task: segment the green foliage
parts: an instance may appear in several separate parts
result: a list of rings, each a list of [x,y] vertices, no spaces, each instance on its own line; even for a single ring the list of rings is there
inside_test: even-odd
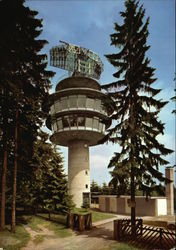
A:
[[[41,50],[48,41],[36,38],[42,33],[42,20],[36,18],[38,12],[32,11],[27,7],[24,6],[24,0],[2,0],[0,3],[0,28],[1,32],[0,49],[0,109],[0,147],[1,151],[0,158],[0,168],[2,175],[1,197],[5,196],[5,190],[7,190],[7,202],[10,207],[12,192],[13,174],[13,168],[15,160],[17,160],[17,185],[30,175],[30,166],[29,162],[33,155],[33,145],[38,133],[38,129],[42,126],[43,120],[47,114],[47,106],[43,104],[47,102],[48,93],[50,86],[50,79],[55,73],[46,70],[47,63],[46,59],[47,55],[41,53]],[[4,219],[4,206],[5,202],[2,198],[2,205],[1,214]],[[18,135],[17,140],[15,140],[15,128],[17,129]],[[15,158],[15,147],[19,149]],[[14,116],[18,110],[18,119]],[[14,202],[16,198],[15,191],[13,197]],[[7,154],[7,161],[5,160]],[[17,189],[17,196],[19,194]],[[24,172],[26,175],[24,178]]]
[[[92,180],[90,188],[91,189],[91,193],[101,193],[101,186],[99,186],[97,182],[93,180]]]
[[[175,102],[175,109],[171,112],[176,115],[176,88],[175,90],[175,96],[174,96],[170,99]],[[176,77],[175,80],[176,82]]]
[[[50,213],[50,221],[58,222],[58,223],[66,225],[67,221],[67,214]],[[49,218],[48,213],[37,213],[37,215],[43,218],[47,219]]]
[[[108,195],[111,194],[111,190],[110,187],[105,183],[107,182],[103,182],[101,189],[101,193],[104,195]]]
[[[83,208],[87,209],[90,208],[90,204],[88,200],[87,199],[83,201],[82,209]]]
[[[60,153],[58,153],[57,149],[48,142],[47,143],[48,138],[47,134],[41,131],[40,136],[35,143],[34,147],[34,151],[30,166],[32,170],[29,183],[28,178],[21,183],[20,194],[23,205],[31,204],[35,209],[42,208],[48,212],[52,211],[56,211],[66,213],[73,207],[72,201],[67,189],[67,180],[63,168],[63,159]]]
[[[154,73],[155,69],[150,66],[150,61],[146,54],[150,46],[146,45],[148,33],[149,18],[144,19],[145,11],[143,6],[139,6],[139,2],[132,0],[127,0],[125,3],[126,10],[120,13],[122,20],[122,24],[115,23],[114,28],[114,32],[111,36],[111,45],[116,47],[116,53],[105,56],[111,64],[115,67],[116,71],[113,75],[117,80],[102,87],[109,92],[109,97],[113,99],[116,106],[110,118],[112,124],[104,141],[108,140],[114,143],[118,143],[121,147],[121,151],[114,154],[107,168],[114,168],[111,172],[112,177],[111,184],[116,188],[119,195],[123,193],[130,193],[134,198],[135,190],[138,189],[143,190],[147,196],[152,192],[157,189],[157,191],[161,190],[160,185],[156,185],[157,181],[162,182],[167,181],[159,170],[159,167],[170,163],[162,157],[174,152],[166,148],[165,145],[159,142],[157,136],[164,133],[164,124],[158,119],[159,111],[168,103],[157,99],[156,96],[161,90],[153,88],[153,84],[156,80]]]

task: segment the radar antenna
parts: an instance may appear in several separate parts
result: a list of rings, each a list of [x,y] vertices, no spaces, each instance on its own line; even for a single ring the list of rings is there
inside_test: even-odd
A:
[[[90,77],[92,78],[99,79],[101,74],[103,70],[103,64],[99,56],[95,53],[88,49],[75,45],[70,44],[64,41],[60,41],[61,45],[57,46],[51,48],[50,53],[50,65],[59,68],[63,69],[68,71],[68,75],[71,76],[76,76],[78,75]]]

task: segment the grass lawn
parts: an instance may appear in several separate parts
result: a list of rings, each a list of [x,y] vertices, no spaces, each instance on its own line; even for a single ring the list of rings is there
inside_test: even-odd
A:
[[[19,250],[23,247],[27,245],[28,241],[30,240],[30,236],[28,232],[25,229],[24,224],[28,226],[33,230],[37,232],[41,232],[41,228],[38,227],[38,225],[41,225],[49,230],[53,231],[54,232],[53,239],[58,236],[62,238],[68,237],[73,235],[72,231],[64,226],[63,224],[60,224],[49,221],[45,219],[40,218],[36,216],[23,216],[18,219],[23,222],[16,226],[16,233],[14,234],[10,232],[10,226],[7,226],[5,231],[0,232],[0,248],[4,248],[6,250]],[[36,245],[44,241],[45,235],[36,235],[34,239],[34,242]]]
[[[83,215],[88,213],[92,213],[92,222],[95,222],[111,218],[115,218],[115,215],[108,213],[100,212],[89,209],[80,208],[76,208],[71,212],[81,214]]]
[[[138,248],[136,248],[130,245],[123,243],[114,243],[109,246],[111,247],[104,248],[100,250],[141,250]]]
[[[46,236],[47,235],[36,235],[33,241],[35,245],[37,245],[43,242]]]
[[[92,222],[95,222],[111,218],[115,218],[115,215],[107,213],[99,212],[91,210],[92,214]]]
[[[54,221],[62,224],[66,224],[67,216],[68,215],[64,215],[51,213],[50,217],[51,221]],[[48,219],[49,219],[49,217],[48,213],[38,213],[37,215],[43,218]]]
[[[10,226],[7,226],[5,231],[0,232],[0,247],[4,248],[6,250],[18,250],[27,245],[28,241],[30,240],[30,236],[23,226],[21,225],[17,225],[16,227],[16,231],[15,233],[11,233],[10,230]]]
[[[80,208],[76,208],[70,212],[75,213],[82,215],[84,215],[88,213],[92,213],[92,222],[95,222],[111,218],[115,218],[115,216],[113,214],[101,212],[95,211],[90,209]],[[51,217],[51,221],[54,221],[62,224],[66,224],[66,220],[67,216],[66,215],[54,214],[52,212]],[[48,219],[48,214],[46,214],[42,213],[38,214],[41,218],[45,218]]]
[[[55,235],[61,237],[68,237],[72,235],[72,231],[65,226],[65,225],[57,223],[58,222],[49,221],[40,217],[34,216],[28,216],[28,226],[31,227],[32,230],[37,231],[35,232],[42,230],[37,226],[40,225],[41,225],[49,230],[54,231]]]

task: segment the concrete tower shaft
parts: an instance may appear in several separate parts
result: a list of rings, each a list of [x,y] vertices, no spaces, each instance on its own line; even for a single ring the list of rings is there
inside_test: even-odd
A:
[[[81,140],[75,140],[77,141],[72,141],[69,143],[68,156],[68,188],[70,193],[73,197],[73,199],[77,207],[81,207],[84,203],[89,203],[90,183],[90,175],[89,154],[89,148],[87,143],[89,142]]]

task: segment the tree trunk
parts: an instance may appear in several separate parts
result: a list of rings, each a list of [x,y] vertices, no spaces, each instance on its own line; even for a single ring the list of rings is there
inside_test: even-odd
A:
[[[4,153],[3,161],[2,178],[2,184],[1,201],[1,220],[0,229],[3,230],[5,229],[5,203],[6,187],[6,182],[7,166],[7,137],[8,136],[2,135],[6,137],[5,140],[4,150],[3,155]]]
[[[50,210],[48,211],[49,221],[51,220],[51,214]]]
[[[14,170],[13,183],[13,187],[12,204],[12,211],[11,228],[11,232],[15,232],[16,220],[16,184],[17,172],[17,168],[18,152],[18,140],[17,142],[18,136],[18,111],[19,113],[18,106],[18,102],[17,105],[15,119],[16,123],[15,121],[15,151],[14,166]]]
[[[136,218],[135,207],[136,206],[135,201],[135,186],[134,173],[134,169],[132,166],[131,171],[131,224],[132,228],[130,229],[132,229],[131,233],[132,231],[132,236],[135,237],[136,233],[135,222]]]
[[[5,90],[4,93],[4,99],[2,111],[3,119],[3,160],[2,173],[1,196],[1,218],[0,229],[3,230],[5,229],[5,204],[6,188],[6,184],[7,166],[7,132],[8,118],[7,109],[8,111],[7,98],[7,90]]]
[[[134,165],[135,147],[135,139],[134,137],[136,126],[134,118],[135,116],[135,110],[133,100],[133,96],[131,93],[131,98],[130,115],[130,124],[132,136],[131,137],[131,156],[130,154],[131,162],[131,175],[130,177],[131,181],[130,185],[131,197],[131,229],[132,237],[135,238],[136,233],[135,222],[136,218],[135,209],[136,204],[135,203],[135,188],[136,190],[135,181],[135,169]],[[133,90],[133,88],[131,91],[132,94]]]

